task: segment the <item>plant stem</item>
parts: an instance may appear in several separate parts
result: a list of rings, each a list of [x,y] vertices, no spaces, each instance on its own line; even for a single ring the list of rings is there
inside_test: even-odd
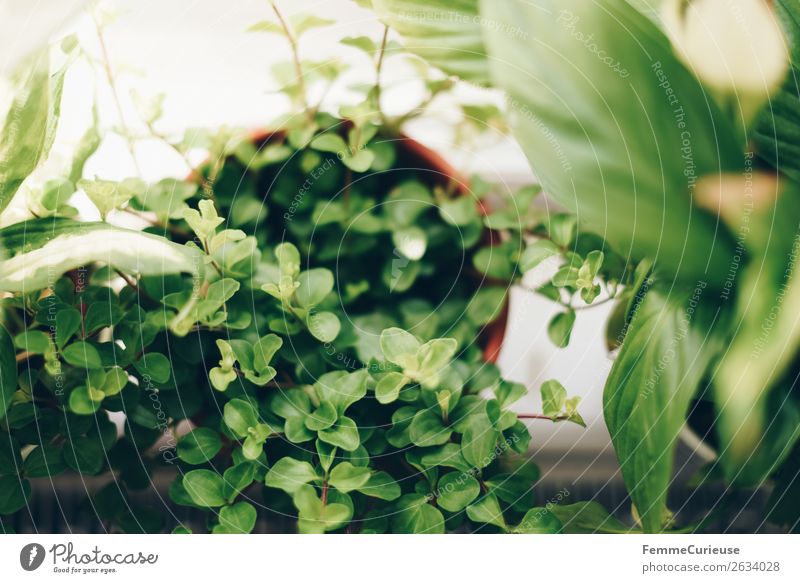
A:
[[[344,210],[348,212],[349,208],[350,195],[352,184],[353,174],[352,170],[348,167],[346,171],[345,178],[345,184],[342,198],[342,202]]]
[[[611,296],[605,299],[592,303],[574,307],[568,306],[572,309],[576,311],[590,309],[613,301],[618,298],[615,296]]]
[[[382,72],[388,36],[389,28],[387,24],[384,29],[376,65],[375,99],[376,108],[383,124],[383,125],[387,125],[387,121],[381,107],[382,83]]]
[[[136,280],[135,280],[117,268],[113,270],[125,281],[127,285],[135,291],[139,297],[145,299],[149,301],[156,301],[147,294],[147,292],[141,289]]]
[[[92,11],[92,19],[95,25],[96,30],[104,67],[108,83],[110,87],[117,111],[120,124],[123,130],[130,154],[135,168],[138,175],[142,177],[142,174],[135,151],[135,143],[126,122],[121,103],[116,82],[103,33],[102,28],[95,14]]]
[[[554,417],[536,413],[520,413],[516,415],[518,419],[533,419],[554,421],[565,420],[568,418],[563,415],[558,416]]]
[[[308,96],[306,90],[305,81],[300,58],[298,40],[289,24],[276,4],[275,0],[271,0],[270,4],[289,42],[290,46],[293,64],[298,81],[298,85],[302,106],[305,114],[309,122],[312,121],[312,113],[308,101]]]

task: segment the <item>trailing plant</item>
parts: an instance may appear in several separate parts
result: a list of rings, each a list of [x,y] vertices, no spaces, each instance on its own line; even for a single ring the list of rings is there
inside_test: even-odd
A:
[[[603,261],[591,240],[583,255],[566,250],[578,233],[567,215],[546,223],[528,213],[534,190],[526,189],[490,210],[488,189],[476,182],[476,191],[414,158],[398,129],[409,116],[391,120],[379,111],[381,52],[375,56],[377,84],[367,92],[364,105],[344,109],[339,119],[308,103],[308,80],[297,52],[299,35],[319,19],[287,21],[276,7],[277,25],[290,41],[297,78],[285,90],[304,110],[264,138],[254,140],[238,132],[193,131],[178,141],[158,131],[160,100],[138,97],[143,118],[136,124],[95,118],[68,170],[25,194],[34,217],[0,229],[2,312],[0,331],[0,510],[3,529],[9,531],[10,515],[26,511],[36,480],[52,480],[64,472],[106,477],[88,492],[86,507],[108,527],[128,532],[156,532],[176,525],[161,509],[135,502],[162,472],[173,477],[168,496],[175,504],[205,511],[208,532],[252,532],[258,517],[288,517],[282,530],[306,532],[547,532],[627,529],[595,504],[563,504],[552,510],[533,495],[539,470],[526,454],[531,438],[525,419],[583,422],[565,387],[553,380],[542,384],[542,412],[517,414],[510,407],[528,391],[523,385],[502,379],[482,341],[502,313],[509,283],[518,277],[517,263],[538,261],[533,251],[522,254],[523,242],[538,237],[542,254],[562,254],[575,260],[559,291],[568,310],[573,293],[593,301]],[[162,142],[190,163],[199,146],[208,156],[187,180],[166,179],[150,184],[137,175],[121,181],[84,177],[83,166],[101,144],[106,122],[128,142],[136,168],[135,142],[141,137]],[[40,93],[60,77],[39,74],[13,107],[25,113],[31,131],[17,132],[12,117],[3,132],[4,193],[33,170],[28,149],[14,141],[57,122],[58,107]],[[102,219],[94,223],[77,220],[76,192],[84,193]],[[100,61],[89,58],[120,99],[106,52]],[[115,218],[131,215],[149,225],[141,231],[117,227]],[[448,83],[430,86],[430,98]],[[379,47],[361,39],[353,45]],[[89,57],[71,41],[80,58]]]

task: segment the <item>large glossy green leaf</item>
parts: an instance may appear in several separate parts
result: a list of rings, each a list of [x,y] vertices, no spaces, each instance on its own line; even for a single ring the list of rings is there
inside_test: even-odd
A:
[[[4,418],[6,412],[10,404],[12,396],[16,390],[17,386],[17,369],[15,357],[16,352],[11,337],[5,327],[0,324],[0,421]]]
[[[699,388],[711,361],[717,354],[722,343],[715,325],[719,313],[716,307],[704,298],[702,289],[676,290],[653,287],[637,305],[622,347],[608,378],[604,394],[604,414],[622,470],[624,481],[637,508],[645,532],[658,532],[662,527],[667,491],[672,475],[674,446],[679,433],[684,424],[690,401]]]
[[[622,0],[537,0],[482,0],[481,16],[498,25],[484,30],[493,82],[508,93],[516,136],[547,192],[576,213],[582,226],[603,236],[623,255],[652,258],[658,270],[693,281],[700,279],[722,282],[732,261],[731,236],[716,218],[693,206],[694,180],[698,177],[743,165],[743,144],[737,142],[734,130],[689,71],[676,58],[667,39],[652,20]],[[502,34],[503,27],[514,25],[526,31],[526,36]]]
[[[771,97],[769,102],[759,116],[754,136],[759,151],[759,155],[779,170],[795,180],[800,180],[800,2],[796,0],[776,0],[775,5],[777,13],[783,25],[790,45],[791,69],[781,90]]]
[[[771,393],[775,387],[791,387],[795,382],[796,369],[793,365],[800,348],[800,274],[796,273],[800,243],[797,238],[797,226],[800,221],[800,188],[792,184],[781,193],[776,204],[752,212],[749,217],[750,230],[746,241],[752,258],[738,276],[735,312],[735,335],[717,369],[714,380],[715,399],[719,415],[718,432],[722,438],[721,459],[729,479],[748,485],[758,484],[787,456],[798,436],[797,412],[784,389],[782,395],[770,400]],[[785,400],[786,407],[779,406]]]
[[[104,263],[126,272],[144,275],[159,275],[168,273],[197,272],[202,268],[202,261],[196,249],[176,244],[156,235],[115,227],[105,223],[81,223],[65,219],[36,219],[0,229],[0,247],[6,256],[0,263],[0,291],[11,292],[29,292],[44,288],[54,283],[54,279],[67,271],[96,262]]]
[[[448,73],[476,83],[487,84],[490,79],[483,41],[483,29],[487,26],[478,13],[478,0],[373,0],[373,7],[381,20],[395,30],[402,36],[407,49]],[[516,34],[524,34],[520,28],[512,27]]]
[[[61,69],[51,76],[49,68],[49,60],[46,52],[37,58],[9,109],[0,136],[0,212],[5,209],[23,182],[46,156],[54,140],[60,109],[61,96],[66,68]]]

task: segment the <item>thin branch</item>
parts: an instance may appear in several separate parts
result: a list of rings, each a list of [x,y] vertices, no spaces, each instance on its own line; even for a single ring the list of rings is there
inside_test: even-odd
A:
[[[618,298],[615,296],[611,296],[604,299],[590,304],[586,304],[581,306],[572,307],[573,310],[576,311],[584,310],[596,307],[607,303],[612,302]]]
[[[92,17],[97,34],[102,56],[104,68],[113,97],[118,115],[120,124],[125,134],[125,137],[132,160],[138,175],[142,177],[142,172],[135,153],[135,143],[126,122],[114,75],[101,26],[94,12],[92,12]]]
[[[306,91],[305,80],[299,53],[298,40],[289,24],[276,4],[275,0],[271,0],[271,6],[289,42],[291,51],[293,64],[298,81],[298,86],[304,111],[310,122],[312,113],[308,101],[308,96]]]
[[[137,282],[129,276],[120,270],[115,268],[114,270],[126,283],[126,284],[136,292],[138,297],[142,298],[149,301],[153,302],[155,301],[145,290],[141,289]]]
[[[559,421],[566,420],[569,418],[564,415],[554,417],[536,413],[518,413],[517,416],[518,419],[533,419],[540,420]]]

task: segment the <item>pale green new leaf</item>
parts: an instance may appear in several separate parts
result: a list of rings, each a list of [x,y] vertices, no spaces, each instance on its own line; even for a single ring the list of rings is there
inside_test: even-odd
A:
[[[748,486],[757,486],[790,454],[800,435],[796,402],[785,394],[795,384],[794,362],[800,346],[800,326],[797,321],[800,310],[800,281],[796,261],[798,250],[797,225],[800,220],[800,188],[792,184],[787,188],[783,188],[776,205],[758,209],[749,216],[750,229],[747,242],[752,259],[742,270],[737,279],[736,333],[717,368],[713,384],[716,404],[719,417],[716,429],[725,442],[719,457],[729,480]],[[728,193],[733,196],[741,196],[742,191]]]

